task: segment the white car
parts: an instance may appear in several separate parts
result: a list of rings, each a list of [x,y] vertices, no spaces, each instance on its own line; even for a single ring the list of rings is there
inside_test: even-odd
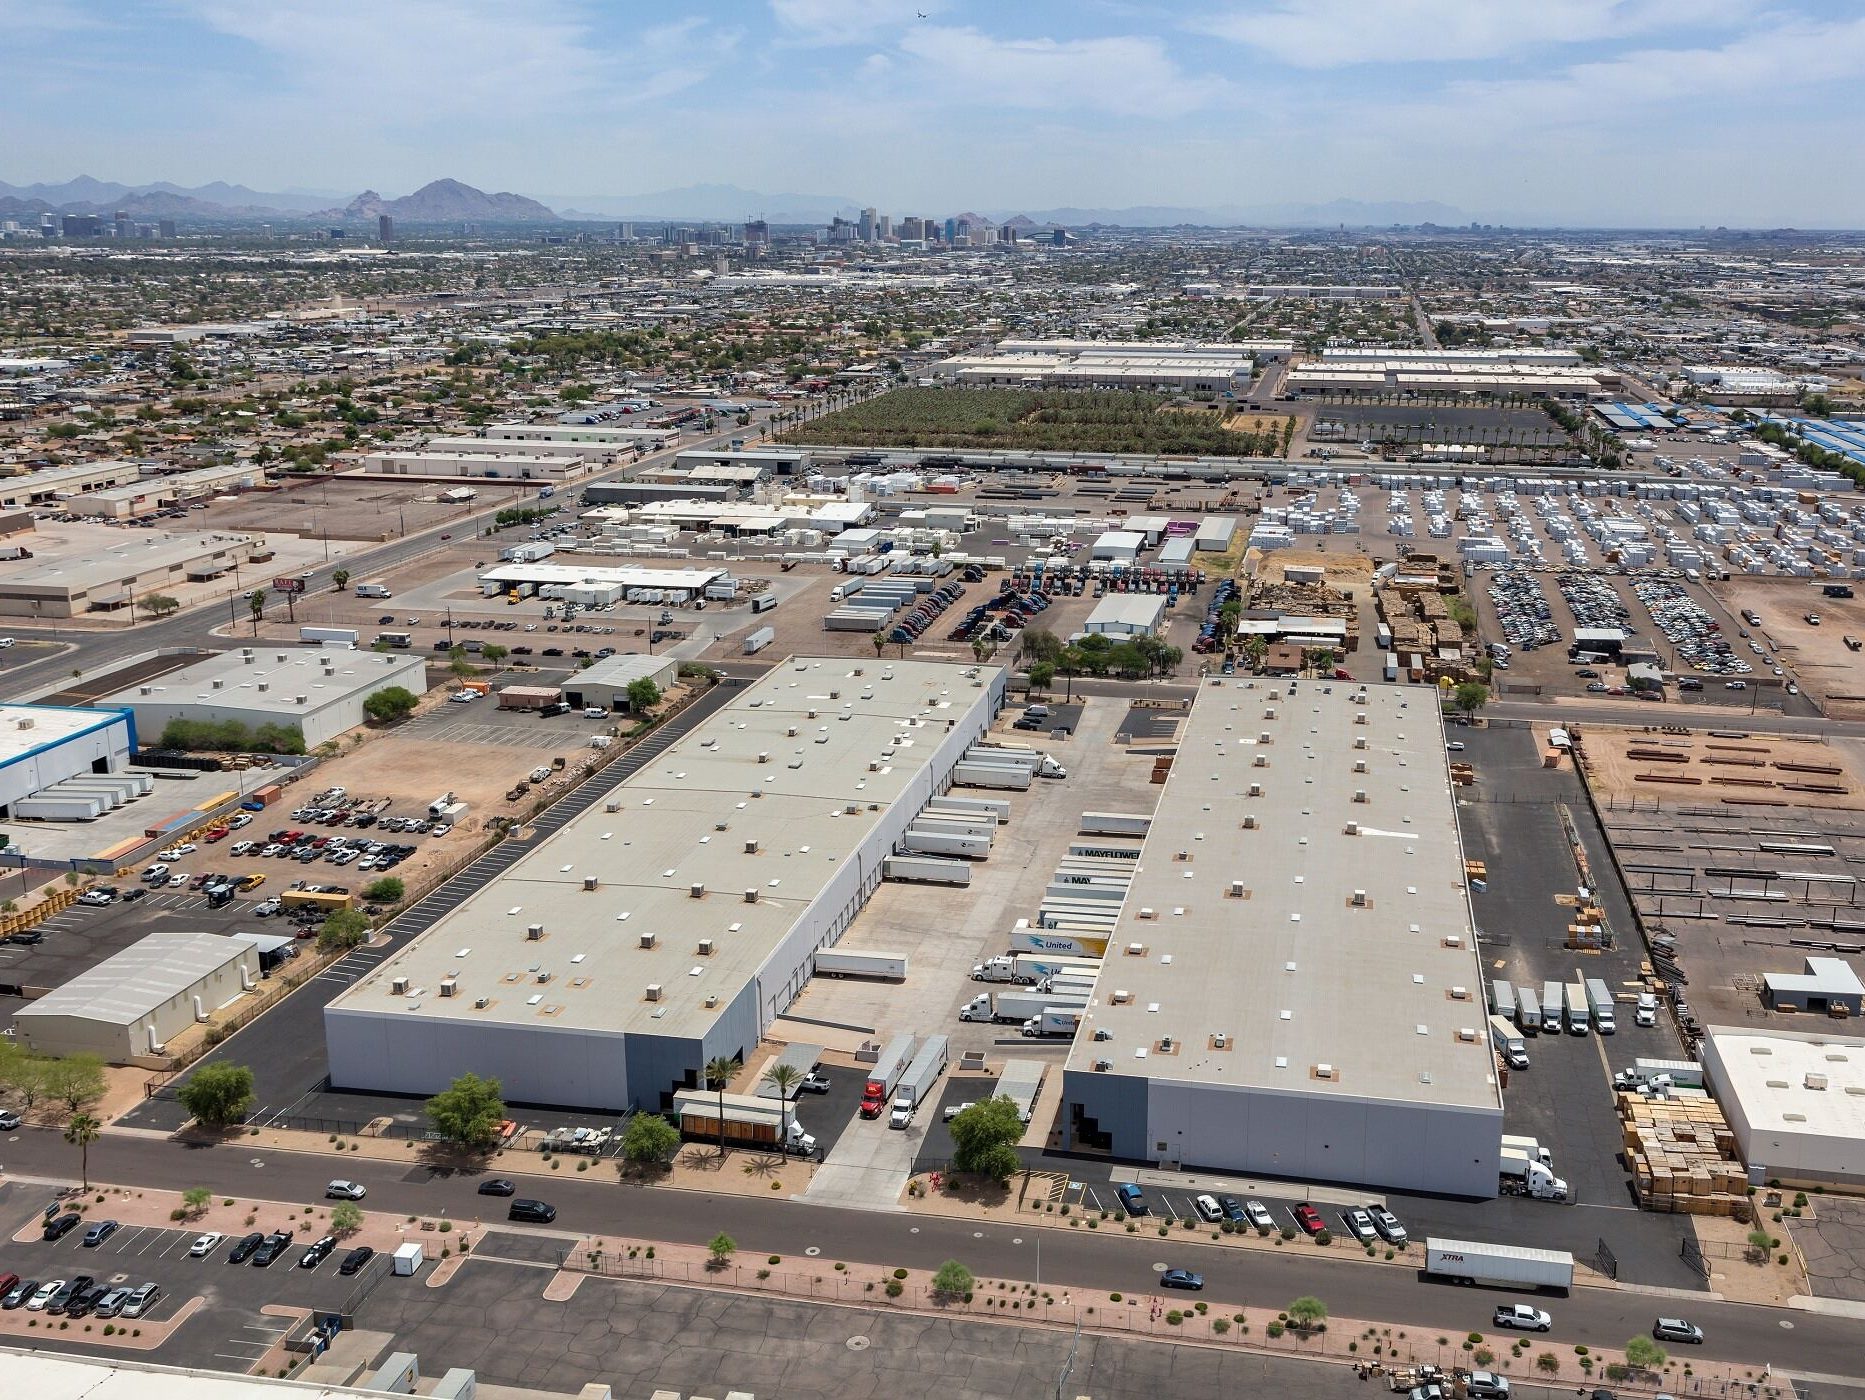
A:
[[[203,1258],[213,1253],[226,1237],[220,1232],[208,1232],[199,1235],[190,1248],[189,1256],[193,1258]]]
[[[113,902],[114,896],[102,890],[94,889],[88,891],[79,898],[78,903],[88,906],[99,907],[106,906]]]
[[[1447,752],[1458,753],[1464,752],[1466,748],[1465,742],[1459,741],[1449,741],[1446,745]]]
[[[252,823],[253,817],[251,813],[241,812],[232,817],[229,822],[229,826],[233,829],[240,829]]]
[[[233,843],[228,849],[229,855],[235,857],[244,856],[254,851],[257,843],[247,840],[241,840]]]
[[[169,888],[183,888],[189,883],[189,877],[183,872],[176,872],[169,876],[166,883]]]
[[[24,1306],[30,1311],[43,1311],[52,1297],[65,1286],[66,1280],[56,1279],[41,1284]]]
[[[433,826],[428,834],[434,837],[443,837],[450,833],[453,828],[451,824],[446,822],[442,822]]]
[[[1376,1236],[1376,1232],[1372,1218],[1367,1211],[1359,1207],[1349,1207],[1341,1212],[1341,1218],[1350,1233],[1362,1243],[1371,1243]]]
[[[1259,1200],[1251,1199],[1245,1202],[1245,1212],[1250,1224],[1256,1228],[1266,1230],[1274,1228],[1274,1220],[1268,1208]]]
[[[366,1196],[366,1188],[359,1183],[341,1179],[328,1182],[325,1195],[327,1199],[359,1200]]]
[[[1551,1317],[1549,1313],[1526,1304],[1500,1305],[1494,1312],[1493,1325],[1499,1328],[1545,1332],[1551,1328]]]
[[[451,703],[469,703],[477,699],[477,693],[471,690],[463,689],[452,693],[447,697]]]
[[[974,1106],[972,1103],[960,1103],[946,1106],[942,1111],[942,1121],[950,1122],[962,1112]]]
[[[1206,1221],[1216,1223],[1223,1218],[1222,1208],[1214,1197],[1208,1194],[1200,1194],[1193,1197],[1193,1204],[1199,1215]]]

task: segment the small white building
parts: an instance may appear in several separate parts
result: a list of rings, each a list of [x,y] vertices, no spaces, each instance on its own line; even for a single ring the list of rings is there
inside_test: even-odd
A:
[[[586,669],[574,673],[563,682],[563,698],[576,709],[597,708],[624,713],[631,709],[627,693],[629,685],[640,679],[652,680],[664,693],[676,683],[678,669],[678,659],[665,655],[637,654],[620,654],[597,661]]]
[[[118,772],[126,765],[137,743],[132,716],[120,710],[99,710],[31,705],[0,705],[0,817],[12,816],[16,805],[71,779]]]
[[[1731,1128],[1752,1180],[1777,1180],[1790,1187],[1865,1187],[1865,1037],[1833,1031],[1789,1032],[1743,1027],[1711,1026],[1698,1052],[1707,1080]]]
[[[1121,639],[1158,634],[1163,621],[1167,601],[1163,596],[1151,594],[1111,594],[1099,600],[1083,626],[1087,634],[1099,634]]]
[[[1126,564],[1136,562],[1139,553],[1145,543],[1145,537],[1139,533],[1128,531],[1107,531],[1098,536],[1090,552],[1090,561],[1106,561]]]
[[[171,1037],[257,987],[260,974],[260,951],[247,940],[196,932],[159,932],[150,934],[15,1013],[14,1023],[20,1037],[37,1054],[61,1056],[87,1052],[117,1064],[154,1054]]]

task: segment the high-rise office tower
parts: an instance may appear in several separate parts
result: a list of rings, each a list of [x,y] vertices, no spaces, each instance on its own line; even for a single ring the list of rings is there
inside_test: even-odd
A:
[[[393,217],[387,214],[378,214],[378,242],[386,246],[394,242],[394,222]]]

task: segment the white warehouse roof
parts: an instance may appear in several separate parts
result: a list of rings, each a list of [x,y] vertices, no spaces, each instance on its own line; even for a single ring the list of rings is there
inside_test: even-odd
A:
[[[198,932],[156,932],[148,935],[16,1012],[15,1018],[74,1017],[117,1026],[129,1026],[173,998],[186,993],[228,963],[247,955],[257,973],[257,954],[251,942]]]

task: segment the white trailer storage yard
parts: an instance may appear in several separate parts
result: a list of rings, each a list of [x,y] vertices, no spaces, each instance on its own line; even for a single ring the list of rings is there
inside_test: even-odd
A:
[[[1427,1238],[1426,1276],[1460,1283],[1567,1293],[1573,1284],[1573,1258],[1569,1252],[1445,1239]]]

